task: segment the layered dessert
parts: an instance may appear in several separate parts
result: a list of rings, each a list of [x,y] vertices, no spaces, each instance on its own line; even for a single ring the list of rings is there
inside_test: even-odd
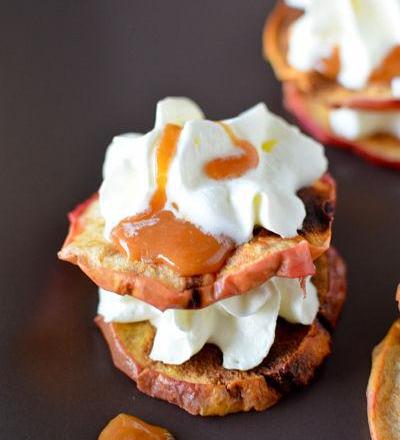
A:
[[[206,120],[200,108],[188,98],[166,98],[158,103],[154,128],[146,134],[131,133],[116,137],[108,148],[103,168],[103,181],[99,191],[70,213],[70,230],[58,257],[78,265],[99,287],[98,325],[109,345],[115,365],[135,381],[140,391],[178,405],[193,414],[222,415],[237,411],[262,410],[276,403],[280,397],[292,389],[308,383],[331,349],[331,333],[336,324],[345,296],[345,268],[342,259],[330,245],[332,224],[336,199],[335,181],[327,172],[327,162],[322,146],[270,112],[264,104],[259,104],[236,117],[221,121]]]
[[[271,63],[279,80],[283,81],[284,104],[297,118],[303,127],[320,141],[328,144],[349,148],[375,163],[400,169],[400,26],[400,2],[396,0],[387,0],[380,2],[373,0],[344,0],[327,2],[322,0],[280,0],[267,21],[264,32],[264,53]]]

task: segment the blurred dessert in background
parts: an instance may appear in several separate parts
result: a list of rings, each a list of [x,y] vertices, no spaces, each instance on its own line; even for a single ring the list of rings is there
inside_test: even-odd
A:
[[[297,118],[302,126],[321,142],[351,149],[374,163],[400,169],[400,0],[388,0],[380,2],[372,0],[341,0],[328,2],[323,0],[283,0],[278,2],[266,23],[263,39],[265,56],[271,63],[278,78],[283,84],[284,104]]]

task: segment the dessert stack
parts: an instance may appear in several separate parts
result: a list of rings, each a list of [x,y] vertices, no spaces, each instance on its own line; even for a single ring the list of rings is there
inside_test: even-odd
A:
[[[77,265],[99,286],[99,303],[96,321],[109,346],[114,364],[136,382],[138,389],[147,394],[174,403],[192,414],[215,415],[268,408],[293,389],[309,383],[318,367],[331,351],[332,334],[345,298],[346,283],[344,261],[330,245],[336,198],[335,182],[327,171],[327,163],[322,146],[270,112],[264,104],[259,104],[236,117],[222,121],[206,121],[200,108],[188,98],[166,98],[158,103],[154,128],[145,134],[130,133],[116,137],[108,148],[103,168],[104,179],[99,191],[70,213],[70,230],[58,257]]]
[[[283,86],[284,104],[297,118],[302,126],[318,140],[326,144],[349,148],[374,163],[400,169],[400,2],[396,0],[380,2],[369,0],[344,0],[327,2],[319,0],[280,0],[266,22],[264,33],[264,52]]]

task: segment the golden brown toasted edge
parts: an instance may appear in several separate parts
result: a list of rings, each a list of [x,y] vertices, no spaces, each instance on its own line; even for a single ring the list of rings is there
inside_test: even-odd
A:
[[[220,354],[215,346],[208,345],[199,353],[182,365],[173,366],[151,361],[148,356],[151,348],[154,335],[154,328],[147,322],[132,324],[119,324],[105,323],[101,317],[97,317],[96,322],[103,334],[109,346],[114,364],[136,383],[139,390],[146,394],[169,402],[179,406],[194,415],[223,415],[234,412],[245,411],[252,409],[262,410],[274,404],[280,397],[280,393],[267,383],[264,378],[256,374],[224,371],[220,366]]]
[[[400,322],[398,319],[392,326],[382,342],[374,349],[372,359],[372,367],[367,390],[368,414],[368,419],[372,440],[398,440],[400,437]]]
[[[276,4],[273,10],[268,17],[265,24],[263,34],[263,51],[266,60],[270,62],[277,78],[281,81],[293,81],[304,91],[308,90],[312,87],[314,72],[300,72],[289,65],[287,61],[288,39],[288,29],[293,22],[302,15],[302,11],[287,6],[284,1],[279,0]]]
[[[145,301],[162,310],[169,308],[201,308],[221,299],[246,292],[259,285],[275,275],[296,278],[312,275],[315,271],[313,261],[329,247],[336,200],[336,186],[334,180],[327,174],[312,186],[299,192],[299,196],[303,199],[307,214],[302,229],[297,237],[284,239],[261,228],[255,232],[255,236],[249,243],[239,246],[218,273],[191,277],[181,277],[167,265],[148,264],[140,261],[132,261],[112,243],[103,238],[104,221],[100,215],[96,195],[70,213],[70,228],[69,233],[58,257],[77,265],[98,285],[107,290],[122,294],[128,294]]]
[[[311,94],[313,98],[328,106],[335,107],[344,107],[375,110],[400,109],[400,100],[393,97],[391,88],[390,79],[383,68],[377,69],[366,86],[360,90],[350,90],[337,83],[335,77],[327,77],[316,71],[302,72],[295,69],[288,64],[287,59],[289,29],[291,24],[302,15],[302,11],[288,6],[282,1],[278,1],[275,7],[267,19],[263,34],[263,45],[265,58],[270,62],[278,79],[284,82],[291,82],[304,93]],[[387,61],[398,64],[398,60],[389,58],[394,58],[395,54],[388,56]]]
[[[268,17],[265,24],[263,34],[263,49],[265,58],[272,66],[276,76],[280,81],[285,82],[289,81],[295,83],[298,88],[304,92],[309,93],[313,93],[321,87],[321,84],[328,84],[332,87],[335,83],[338,88],[336,81],[336,72],[334,68],[332,72],[323,74],[315,70],[305,71],[300,71],[292,67],[287,61],[287,56],[289,41],[288,39],[290,26],[304,13],[299,9],[293,8],[287,5],[283,0],[279,0],[271,13]]]
[[[329,124],[329,107],[319,101],[314,99],[312,95],[303,93],[292,83],[285,83],[283,87],[284,101],[285,106],[297,119],[302,127],[315,138],[319,141],[323,143],[348,149],[375,164],[395,169],[400,169],[400,140],[389,134],[377,134],[351,141],[347,140],[332,133]]]
[[[320,314],[311,326],[293,325],[279,318],[277,326],[275,341],[268,356],[261,365],[249,371],[227,370],[222,367],[221,351],[213,345],[207,345],[196,355],[182,365],[170,365],[152,361],[148,355],[151,349],[154,336],[154,328],[147,322],[128,324],[107,323],[99,316],[95,319],[108,343],[115,366],[121,370],[136,382],[139,390],[151,396],[165,400],[178,406],[195,415],[224,415],[238,411],[263,410],[275,404],[283,395],[300,386],[307,385],[313,377],[317,368],[329,354],[331,350],[331,335],[323,323],[330,322],[330,329],[335,325],[345,298],[346,285],[344,263],[335,250],[332,249],[318,261],[318,272],[313,281],[317,287],[321,305]]]
[[[334,247],[330,247],[327,252],[320,257],[316,262],[316,275],[311,279],[317,289],[320,303],[319,314],[319,318],[329,330],[333,330],[336,326],[338,320],[346,297],[347,287],[347,269],[344,261]]]

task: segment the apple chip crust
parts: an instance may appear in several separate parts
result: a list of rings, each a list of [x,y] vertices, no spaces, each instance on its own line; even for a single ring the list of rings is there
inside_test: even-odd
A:
[[[294,83],[298,89],[305,93],[313,95],[315,99],[328,106],[378,110],[400,109],[400,100],[393,97],[391,89],[390,78],[386,77],[383,69],[378,69],[372,76],[368,84],[362,90],[350,90],[337,83],[334,77],[325,76],[314,70],[306,72],[299,71],[290,66],[287,61],[288,41],[289,28],[294,21],[302,15],[302,11],[288,6],[283,1],[279,1],[266,21],[263,34],[263,44],[265,57],[271,64],[278,79],[284,82],[288,81]]]
[[[314,274],[315,270],[313,260],[322,254],[329,246],[331,235],[331,226],[335,207],[336,191],[334,180],[327,174],[311,187],[303,189],[299,193],[305,204],[307,214],[302,229],[297,237],[284,239],[261,228],[257,228],[254,238],[250,242],[238,247],[219,272],[193,277],[182,277],[165,264],[156,265],[139,261],[132,261],[113,244],[103,237],[104,221],[100,215],[98,201],[96,195],[75,209],[70,215],[70,231],[59,254],[59,258],[78,265],[96,284],[107,290],[122,294],[128,294],[145,301],[162,310],[169,308],[202,308],[224,298],[246,292],[259,285],[275,275],[296,278]]]
[[[372,357],[372,367],[367,390],[368,412],[368,419],[372,440],[398,440],[400,437],[400,320],[397,320],[392,326],[383,341],[374,349]]]
[[[288,6],[282,1],[278,1],[275,7],[268,17],[263,30],[263,50],[266,60],[270,62],[277,78],[281,81],[294,81],[302,90],[306,91],[311,89],[316,78],[319,74],[313,71],[307,72],[302,72],[295,69],[289,65],[287,61],[288,41],[288,30],[291,24],[303,14],[300,10]]]
[[[308,384],[313,377],[317,368],[329,354],[331,350],[331,336],[329,331],[335,326],[345,298],[346,291],[345,266],[335,250],[331,249],[317,261],[318,271],[313,280],[317,288],[321,306],[318,317],[311,326],[290,324],[282,319],[278,319],[275,341],[266,359],[257,367],[249,371],[227,370],[222,367],[222,356],[220,350],[214,345],[207,345],[188,361],[181,365],[169,365],[153,361],[149,357],[155,331],[149,322],[127,324],[115,323],[107,323],[99,316],[95,319],[108,343],[115,366],[121,370],[136,382],[139,390],[151,396],[174,403],[192,414],[199,415],[224,415],[238,411],[263,410],[273,405],[285,394],[298,387]]]
[[[326,144],[333,145],[349,149],[373,163],[396,169],[400,169],[400,140],[391,135],[385,134],[377,134],[351,141],[347,140],[332,133],[329,124],[329,107],[318,100],[312,95],[301,92],[294,83],[288,82],[283,85],[284,103],[287,109],[296,117],[303,128],[319,141]]]

